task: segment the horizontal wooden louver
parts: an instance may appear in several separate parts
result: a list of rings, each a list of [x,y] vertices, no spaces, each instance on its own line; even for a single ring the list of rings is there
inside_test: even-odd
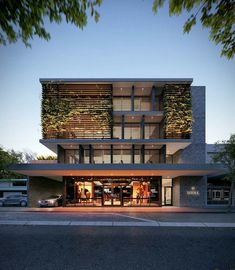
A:
[[[108,84],[43,84],[42,105],[42,133],[44,139],[61,138],[69,139],[80,138],[93,138],[97,139],[104,138],[111,138],[112,106],[112,85]]]

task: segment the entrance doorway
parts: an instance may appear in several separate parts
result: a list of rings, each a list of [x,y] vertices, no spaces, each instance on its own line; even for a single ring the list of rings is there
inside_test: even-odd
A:
[[[103,188],[103,205],[106,206],[121,206],[122,204],[122,186],[117,184],[113,184],[107,185],[106,183]]]
[[[164,200],[164,205],[167,206],[171,206],[172,204],[172,187],[166,186],[164,188],[164,192],[163,196]]]

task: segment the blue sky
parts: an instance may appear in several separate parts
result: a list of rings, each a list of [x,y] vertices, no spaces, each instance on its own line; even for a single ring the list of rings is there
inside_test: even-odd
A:
[[[135,0],[131,1],[109,1],[105,0],[99,10],[101,17],[97,25],[91,18],[84,30],[80,30],[69,24],[63,23],[59,25],[46,23],[46,27],[51,35],[51,40],[47,42],[36,38],[31,42],[32,48],[26,48],[20,41],[5,47],[0,46],[0,122],[1,126],[0,139],[0,145],[8,149],[32,151],[42,155],[50,152],[38,142],[41,137],[40,115],[41,87],[38,78],[97,78],[101,77],[110,78],[118,77],[175,78],[194,78],[193,85],[206,85],[206,140],[209,144],[222,139],[228,139],[231,133],[235,133],[235,122],[234,118],[235,112],[235,61],[220,57],[220,47],[208,40],[208,30],[204,29],[198,24],[188,35],[183,33],[183,25],[187,18],[187,13],[177,17],[169,17],[167,6],[160,10],[158,14],[154,16],[152,9],[152,1]]]

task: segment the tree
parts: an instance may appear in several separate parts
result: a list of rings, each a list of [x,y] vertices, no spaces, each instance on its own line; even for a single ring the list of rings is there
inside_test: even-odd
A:
[[[50,35],[44,27],[44,23],[45,19],[49,19],[50,22],[61,23],[64,18],[68,24],[70,23],[82,29],[87,24],[88,10],[90,10],[90,15],[95,18],[96,23],[99,19],[99,14],[96,9],[96,7],[101,5],[102,0],[62,0],[58,1],[36,0],[0,0],[0,44],[6,45],[8,43],[14,43],[20,38],[26,46],[30,46],[29,40],[36,36],[46,40],[50,40]]]
[[[7,151],[0,147],[0,177],[1,179],[6,178],[8,179],[13,178],[20,178],[21,176],[8,170],[8,166],[12,164],[19,163],[23,163],[23,154],[20,152],[16,152],[13,150],[11,150]]]
[[[235,33],[234,29],[235,19],[235,0],[169,0],[169,15],[180,15],[183,11],[192,12],[191,16],[187,20],[184,25],[184,33],[190,33],[192,26],[196,24],[197,17],[200,16],[200,20],[203,27],[210,29],[210,39],[214,41],[216,45],[219,44],[222,46],[221,55],[226,57],[229,59],[233,58],[235,51]],[[158,9],[163,6],[165,0],[154,0],[153,5],[153,9],[154,13],[157,13]]]
[[[215,144],[216,150],[217,150],[213,157],[213,161],[216,162],[222,163],[227,169],[226,179],[231,181],[230,191],[229,196],[229,203],[228,205],[230,209],[233,201],[233,195],[235,184],[235,134],[232,134],[228,140],[224,140]]]

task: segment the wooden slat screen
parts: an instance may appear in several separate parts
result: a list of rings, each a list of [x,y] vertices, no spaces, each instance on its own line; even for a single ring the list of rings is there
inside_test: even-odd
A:
[[[42,97],[42,133],[44,139],[61,138],[69,139],[72,138],[98,138],[96,139],[105,138],[111,138],[112,108],[112,84],[43,84]]]

